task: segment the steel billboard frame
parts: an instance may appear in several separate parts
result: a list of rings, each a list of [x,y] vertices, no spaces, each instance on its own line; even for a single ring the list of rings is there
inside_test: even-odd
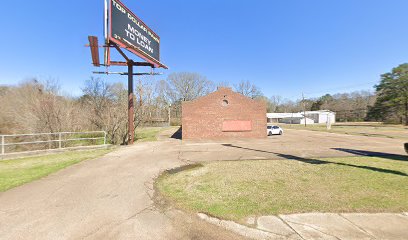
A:
[[[133,68],[136,66],[145,66],[153,68],[161,68],[168,69],[168,67],[160,62],[160,50],[158,55],[159,60],[150,56],[142,50],[136,47],[131,44],[127,44],[115,39],[111,36],[112,32],[112,0],[104,0],[104,20],[103,27],[105,41],[103,46],[98,46],[98,38],[95,36],[89,36],[89,46],[91,49],[92,60],[95,67],[103,66],[107,68],[111,66],[127,66],[128,70],[127,72],[93,72],[96,74],[113,74],[128,75],[128,146],[134,143],[134,102],[133,75],[159,75],[154,73],[135,73]],[[146,29],[152,33],[159,40],[158,47],[160,48],[160,37],[152,30],[119,0],[114,0],[128,11],[134,18],[142,23]],[[125,61],[111,61],[111,48],[115,48]],[[136,62],[127,56],[122,49],[126,49],[147,62]],[[98,47],[104,47],[104,62],[102,65],[99,61],[99,54]]]

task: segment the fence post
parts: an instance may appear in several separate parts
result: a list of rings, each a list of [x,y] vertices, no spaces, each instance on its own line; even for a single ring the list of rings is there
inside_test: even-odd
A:
[[[5,137],[3,134],[1,137],[1,155],[4,155],[5,153]]]
[[[48,135],[47,139],[48,137],[48,142],[47,140],[48,145],[48,149],[51,150],[52,148],[52,143],[54,142],[51,142],[51,135],[48,134],[47,137]]]
[[[60,131],[59,136],[59,149],[63,148],[62,147],[62,141],[61,143],[62,139],[62,135]]]
[[[104,145],[106,145],[106,139],[107,135],[106,131],[104,131]]]

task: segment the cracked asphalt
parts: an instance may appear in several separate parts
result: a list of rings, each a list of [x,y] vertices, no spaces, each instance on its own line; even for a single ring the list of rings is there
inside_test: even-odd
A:
[[[357,136],[295,130],[286,130],[284,136],[275,136],[259,140],[186,142],[170,138],[176,129],[172,129],[161,134],[157,142],[143,143],[121,148],[98,159],[82,162],[44,178],[0,194],[0,239],[228,239],[243,239],[242,237],[201,220],[194,214],[184,213],[168,206],[158,206],[154,191],[154,179],[164,170],[200,161],[237,160],[244,159],[269,159],[284,158],[289,156],[310,157],[350,156],[358,154],[373,154],[378,153],[405,154],[402,145],[402,140]]]

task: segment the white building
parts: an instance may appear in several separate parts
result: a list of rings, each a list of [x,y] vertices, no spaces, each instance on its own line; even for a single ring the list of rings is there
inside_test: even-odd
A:
[[[318,111],[306,111],[306,117],[309,118],[313,119],[315,123],[321,123],[319,124],[327,123],[328,121],[332,124],[335,123],[335,112],[334,112],[327,110],[320,110]]]
[[[303,124],[306,122],[306,124],[325,124],[329,120],[331,124],[335,123],[335,112],[334,112],[327,110],[321,110],[317,111],[310,111],[294,113],[267,113],[267,119],[268,123],[276,123],[299,124]],[[306,120],[305,119],[305,114],[306,116]]]
[[[303,114],[299,113],[267,113],[267,122],[270,123],[281,123],[285,122],[290,118],[296,118],[303,117]]]
[[[287,117],[289,118],[284,118],[278,123],[293,124],[305,124],[305,121],[307,125],[315,123],[313,119],[306,117]]]

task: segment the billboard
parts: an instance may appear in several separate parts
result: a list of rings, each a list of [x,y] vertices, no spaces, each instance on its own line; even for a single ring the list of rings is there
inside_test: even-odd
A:
[[[155,33],[122,3],[118,0],[110,0],[110,8],[108,24],[109,26],[108,37],[108,41],[112,41],[121,47],[123,47],[147,61],[160,67],[166,67],[160,63],[160,37]]]

